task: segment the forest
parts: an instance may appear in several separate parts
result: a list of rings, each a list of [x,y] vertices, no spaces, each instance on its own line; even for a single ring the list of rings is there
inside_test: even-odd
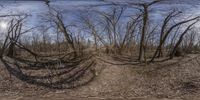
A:
[[[10,1],[0,1],[0,92],[0,99],[11,100],[20,100],[33,99],[34,96],[36,100],[79,100],[120,99],[125,100],[129,99],[138,100],[198,100],[200,91],[200,66],[200,36],[199,32],[200,16],[197,11],[200,1],[168,0],[93,0],[86,1],[60,0],[38,0],[34,1],[12,0]],[[27,9],[38,9],[35,12]],[[194,9],[188,9],[194,5]],[[22,99],[14,99],[14,96]],[[17,6],[20,6],[18,10]]]

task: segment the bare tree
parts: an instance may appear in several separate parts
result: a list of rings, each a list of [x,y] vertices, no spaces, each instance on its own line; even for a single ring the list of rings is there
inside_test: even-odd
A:
[[[171,12],[170,12],[164,20],[161,28],[160,37],[160,43],[159,41],[160,45],[163,40],[163,38],[166,32],[167,28],[167,27],[169,23],[172,19],[173,18],[180,14],[182,12],[177,12],[174,10]],[[162,44],[158,52],[158,57],[162,57],[163,55],[163,44]]]
[[[119,48],[120,41],[119,40],[119,34],[120,34],[118,29],[119,29],[120,20],[122,17],[122,15],[125,9],[122,7],[117,7],[113,6],[111,13],[101,12],[98,13],[103,16],[105,23],[104,21],[105,25],[105,29],[107,30],[108,38],[110,42],[111,48],[115,50],[111,50],[116,53]]]
[[[139,61],[144,61],[145,51],[144,52],[145,46],[145,36],[147,31],[147,27],[149,18],[149,8],[153,5],[161,1],[162,0],[155,0],[155,1],[148,3],[133,3],[130,5],[138,6],[143,15],[143,22],[141,36],[140,43],[139,58],[138,57]]]
[[[132,44],[130,44],[132,41],[134,37],[134,36],[136,33],[138,26],[141,21],[141,16],[143,15],[140,14],[138,15],[136,15],[134,19],[134,17],[131,17],[131,20],[127,22],[126,27],[125,35],[122,39],[122,41],[120,45],[120,52],[122,52],[124,48],[125,47],[129,45],[129,46]]]
[[[89,32],[93,37],[95,45],[96,52],[98,50],[98,46],[99,42],[102,44],[104,45],[102,46],[106,46],[106,43],[99,32],[98,28],[96,27],[101,26],[99,24],[99,20],[96,24],[92,19],[92,18],[89,17],[93,16],[89,14],[88,12],[89,15],[84,16],[86,15],[79,16],[82,17],[80,19],[89,31]]]
[[[196,20],[200,18],[199,16],[192,18],[182,21],[179,22],[173,25],[167,30],[166,30],[165,34],[162,39],[162,40],[158,46],[151,60],[151,62],[154,61],[154,60],[157,55],[159,51],[160,49],[161,51],[162,46],[165,42],[170,33],[177,27],[186,23],[188,23],[192,21]]]
[[[73,51],[75,56],[77,55],[77,51],[75,45],[75,41],[72,35],[73,35],[72,32],[67,28],[71,25],[65,25],[65,21],[64,21],[62,13],[55,9],[49,6],[48,5],[49,11],[49,13],[45,16],[44,17],[45,21],[47,21],[51,23],[51,26],[49,27],[54,28],[55,28],[59,31],[58,32],[62,33],[67,44],[65,45],[69,46],[69,48]],[[54,25],[52,25],[53,22]]]
[[[181,34],[179,39],[175,45],[175,46],[172,51],[170,55],[170,59],[173,59],[174,56],[177,50],[177,49],[181,43],[183,39],[183,38],[188,31],[192,29],[190,28],[199,21],[198,20],[196,21],[187,27],[182,34]]]

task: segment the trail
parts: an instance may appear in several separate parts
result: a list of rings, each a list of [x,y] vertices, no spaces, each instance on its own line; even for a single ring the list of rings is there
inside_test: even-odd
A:
[[[199,68],[200,56],[190,56],[185,58],[178,58],[164,62],[157,63],[151,64],[147,66],[133,65],[122,65],[123,62],[116,61],[108,57],[104,58],[103,57],[104,61],[97,60],[97,66],[93,69],[97,70],[95,79],[87,85],[73,89],[62,90],[48,91],[49,92],[34,95],[31,91],[25,95],[21,94],[28,92],[24,90],[22,93],[12,95],[4,93],[0,96],[0,100],[128,100],[126,99],[135,100],[199,100],[200,86],[200,66]],[[111,62],[114,64],[107,63],[103,61]]]

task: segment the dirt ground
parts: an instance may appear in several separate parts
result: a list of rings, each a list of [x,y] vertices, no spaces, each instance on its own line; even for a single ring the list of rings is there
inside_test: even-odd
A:
[[[115,56],[97,57],[97,64],[94,68],[96,71],[96,76],[94,80],[88,84],[84,86],[78,87],[73,89],[57,90],[48,89],[41,87],[37,87],[33,85],[29,85],[18,80],[13,77],[11,82],[7,79],[10,77],[3,67],[1,67],[0,80],[0,93],[0,100],[113,100],[122,100],[126,99],[137,100],[198,100],[200,91],[200,55],[190,55],[185,57],[175,58],[174,60],[170,60],[162,62],[159,60],[152,64],[148,65],[139,64],[136,62],[130,62],[133,60],[126,56],[120,57]]]

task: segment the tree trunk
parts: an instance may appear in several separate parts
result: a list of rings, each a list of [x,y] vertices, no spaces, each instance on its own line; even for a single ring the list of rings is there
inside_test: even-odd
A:
[[[144,11],[143,20],[143,26],[142,31],[140,44],[139,57],[139,61],[144,61],[144,57],[145,53],[144,49],[145,47],[145,36],[147,29],[148,15],[148,6],[146,5],[142,6],[144,7]]]
[[[14,43],[11,43],[9,47],[9,49],[7,55],[8,56],[12,58],[13,56],[14,58],[15,53],[15,49],[14,51],[15,46]]]

